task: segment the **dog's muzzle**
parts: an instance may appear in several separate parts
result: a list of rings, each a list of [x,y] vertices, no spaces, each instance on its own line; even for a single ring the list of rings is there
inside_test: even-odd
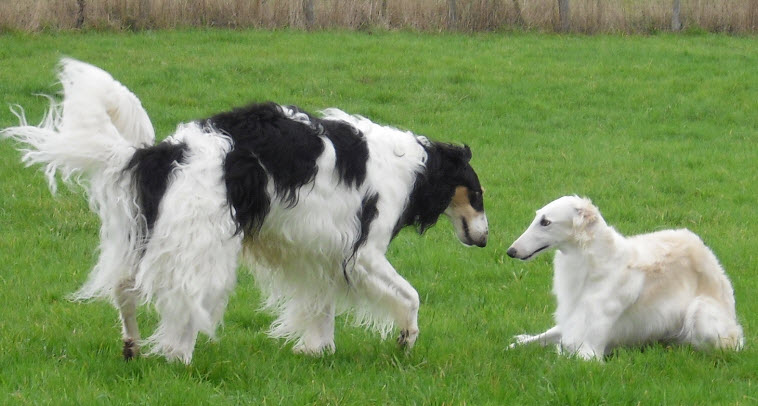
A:
[[[482,213],[469,220],[462,218],[461,220],[463,232],[463,238],[460,240],[467,245],[475,245],[479,247],[484,247],[487,245],[488,237],[488,223],[486,215],[482,212]]]

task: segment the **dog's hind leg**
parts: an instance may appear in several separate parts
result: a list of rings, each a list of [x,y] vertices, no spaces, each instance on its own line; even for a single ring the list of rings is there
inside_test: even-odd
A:
[[[708,296],[697,296],[687,308],[682,336],[682,340],[700,349],[714,348],[740,350],[744,343],[743,331],[741,327],[724,306],[713,298]]]
[[[156,331],[147,341],[152,346],[151,353],[159,353],[170,359],[178,359],[187,364],[191,361],[198,332],[202,332],[212,337],[224,314],[229,295],[236,283],[237,258],[241,245],[241,236],[231,236],[232,231],[218,227],[215,234],[213,226],[207,225],[187,234],[177,233],[165,234],[170,241],[157,238],[150,242],[156,244],[148,249],[137,277],[137,285],[141,292],[148,292],[160,316],[160,323]]]
[[[335,349],[334,338],[335,304],[333,300],[328,303],[324,304],[322,309],[311,309],[312,314],[302,315],[300,318],[304,320],[305,328],[303,334],[293,348],[293,352],[311,355],[320,355],[324,353],[334,353]]]
[[[408,348],[412,348],[419,333],[418,323],[419,295],[409,282],[400,276],[389,262],[383,255],[373,251],[364,251],[358,261],[357,268],[362,274],[357,284],[364,292],[370,301],[389,311],[395,322],[401,330],[398,340],[399,345]]]
[[[167,215],[158,218],[135,279],[137,289],[144,298],[153,302],[160,316],[159,327],[146,342],[151,345],[150,353],[162,354],[169,359],[178,359],[185,363],[191,362],[198,331],[212,337],[224,314],[229,295],[236,283],[237,263],[242,244],[242,236],[234,234],[234,225],[222,203],[211,200],[189,199],[187,203],[168,200],[170,207],[185,207],[178,211],[181,215]],[[191,203],[197,207],[187,208]],[[201,188],[191,188],[195,192]]]
[[[124,359],[128,361],[138,355],[140,335],[136,317],[137,297],[134,291],[134,279],[130,278],[121,282],[114,291],[114,301],[119,311],[122,324],[123,354]]]

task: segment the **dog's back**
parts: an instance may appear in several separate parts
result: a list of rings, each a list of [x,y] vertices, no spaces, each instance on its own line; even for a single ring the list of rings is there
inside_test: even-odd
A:
[[[692,294],[709,296],[721,302],[734,318],[735,313],[732,287],[722,267],[714,254],[695,233],[687,229],[665,230],[652,233],[633,236],[627,240],[634,248],[634,253],[629,263],[630,268],[637,269],[645,273],[647,278],[654,281],[664,279],[672,282],[678,281],[677,286],[685,286],[689,289],[693,289]]]
[[[686,229],[677,229],[638,235],[628,238],[629,258],[627,269],[631,272],[641,272],[644,276],[644,282],[638,297],[618,321],[613,334],[615,338],[613,345],[636,345],[651,341],[675,341],[688,342],[698,347],[712,346],[730,348],[740,348],[742,340],[742,331],[736,320],[735,304],[732,286],[723,269],[713,253],[696,234]]]

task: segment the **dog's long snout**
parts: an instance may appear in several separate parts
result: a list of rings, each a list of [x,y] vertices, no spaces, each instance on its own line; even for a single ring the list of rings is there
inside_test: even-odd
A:
[[[512,258],[516,258],[517,254],[518,251],[513,247],[510,247],[507,251],[507,255]]]

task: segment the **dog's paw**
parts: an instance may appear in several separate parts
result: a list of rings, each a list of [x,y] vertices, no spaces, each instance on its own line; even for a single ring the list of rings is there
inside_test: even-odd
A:
[[[560,343],[556,347],[557,352],[561,355],[578,359],[589,361],[595,360],[602,363],[604,360],[604,351],[593,348],[583,343],[577,344]]]
[[[516,341],[516,344],[522,344],[534,341],[535,337],[535,336],[527,334],[522,334],[514,336],[514,340]]]
[[[404,348],[409,351],[414,345],[419,333],[419,329],[411,330],[403,329],[398,337],[397,342],[399,346]]]
[[[582,345],[573,355],[581,359],[588,361],[596,361],[603,362],[603,351],[591,348],[591,347]]]
[[[315,357],[320,357],[320,356],[333,354],[336,350],[335,342],[330,342],[326,343],[322,343],[318,345],[308,345],[303,343],[299,343],[294,346],[292,350],[294,354],[300,354]]]
[[[139,353],[139,347],[137,343],[132,339],[126,339],[122,341],[124,345],[122,353],[125,361],[129,361],[136,357]]]
[[[516,348],[517,346],[534,341],[534,336],[526,334],[520,334],[522,335],[517,335],[513,337],[514,342],[510,344],[507,348],[510,349]]]

